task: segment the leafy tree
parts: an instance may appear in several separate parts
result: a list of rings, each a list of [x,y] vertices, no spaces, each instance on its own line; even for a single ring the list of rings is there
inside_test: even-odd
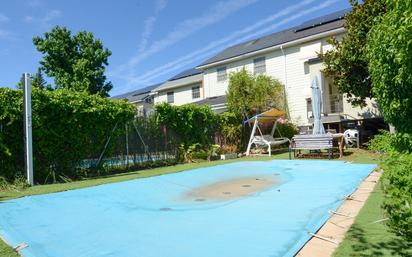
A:
[[[50,32],[46,32],[43,37],[34,37],[33,42],[39,52],[43,54],[43,60],[40,62],[42,70],[50,77],[54,77],[56,88],[67,88],[82,92],[86,92],[90,94],[98,94],[102,96],[108,96],[108,92],[112,89],[112,82],[106,82],[105,69],[108,64],[108,58],[112,53],[106,48],[104,48],[102,43],[99,39],[95,39],[92,33],[82,31],[73,36],[68,28],[56,26]]]
[[[227,101],[229,110],[235,114],[245,118],[259,112],[265,111],[270,108],[273,107],[280,109],[284,109],[284,100],[281,82],[266,75],[260,75],[254,76],[244,69],[243,69],[238,72],[232,73],[229,80],[229,86],[227,94]]]
[[[325,64],[324,72],[333,79],[340,92],[347,94],[349,102],[355,105],[365,106],[365,99],[374,96],[372,90],[372,85],[368,68],[369,58],[367,54],[367,48],[368,40],[367,35],[373,26],[379,23],[381,17],[386,11],[386,7],[385,0],[364,0],[362,4],[355,0],[351,0],[353,10],[345,16],[345,29],[348,31],[341,41],[333,37],[329,42],[335,47],[321,56]]]
[[[393,124],[399,132],[412,133],[412,42],[411,38],[412,32],[412,1],[387,1],[388,11],[382,18],[380,23],[375,25],[368,34],[367,55],[369,62],[368,66],[373,86],[372,90],[374,95],[379,103],[386,121]]]

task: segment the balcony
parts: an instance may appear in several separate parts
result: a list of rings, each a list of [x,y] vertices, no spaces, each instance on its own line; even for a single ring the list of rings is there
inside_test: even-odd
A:
[[[324,97],[324,103],[323,107],[322,118],[321,118],[323,123],[336,123],[340,122],[345,119],[345,117],[343,113],[343,98],[341,94],[331,94]],[[307,118],[309,123],[313,123],[313,119],[312,108],[311,99],[307,99]]]

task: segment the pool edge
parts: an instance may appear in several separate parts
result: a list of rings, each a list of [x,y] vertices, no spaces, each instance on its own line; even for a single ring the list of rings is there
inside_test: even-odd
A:
[[[344,200],[337,210],[335,214],[331,214],[327,221],[322,225],[318,231],[314,231],[311,237],[297,252],[294,256],[299,257],[309,257],[313,256],[322,257],[330,257],[342,242],[344,239],[346,234],[354,222],[359,213],[372,192],[375,188],[382,174],[382,171],[375,168],[358,186],[354,192],[350,196],[353,198]]]

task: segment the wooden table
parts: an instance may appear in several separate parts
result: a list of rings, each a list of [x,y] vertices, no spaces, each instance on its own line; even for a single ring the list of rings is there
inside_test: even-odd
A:
[[[342,133],[335,133],[337,134],[332,134],[333,140],[338,143],[338,146],[340,158],[344,156],[344,151],[345,143],[344,134]]]

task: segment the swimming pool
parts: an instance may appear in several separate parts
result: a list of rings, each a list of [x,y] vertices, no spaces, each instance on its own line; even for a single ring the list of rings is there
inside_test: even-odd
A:
[[[240,162],[190,170],[184,172],[117,183],[58,193],[34,196],[0,202],[0,234],[12,247],[23,242],[29,244],[21,253],[26,257],[78,257],[105,256],[174,257],[251,257],[293,256],[305,243],[310,237],[307,232],[316,232],[328,218],[328,210],[335,209],[341,204],[343,196],[352,193],[360,182],[374,169],[375,165],[351,164],[340,161],[275,160],[262,162],[258,161]]]

